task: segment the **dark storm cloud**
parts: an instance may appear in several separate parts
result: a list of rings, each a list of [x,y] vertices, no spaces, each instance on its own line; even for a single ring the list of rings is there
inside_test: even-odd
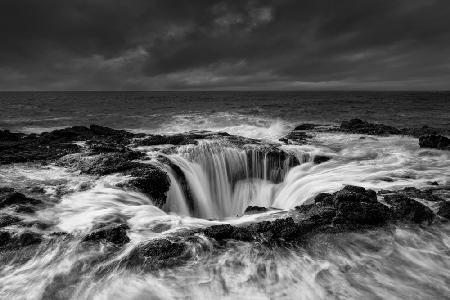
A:
[[[27,89],[287,89],[450,89],[450,2],[446,0],[314,0],[306,1],[284,0],[274,1],[242,0],[238,1],[186,0],[135,1],[103,0],[1,0],[0,8],[0,90]]]

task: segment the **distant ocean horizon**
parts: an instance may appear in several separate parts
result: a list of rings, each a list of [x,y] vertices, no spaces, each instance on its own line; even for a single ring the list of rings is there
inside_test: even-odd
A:
[[[346,119],[359,118],[372,122],[382,123],[399,127],[417,127],[428,126],[446,128],[450,127],[450,92],[330,91],[101,91],[74,91],[60,92],[0,92],[0,128],[25,132],[41,132],[76,125],[98,124],[123,129],[153,133],[172,133],[199,130],[228,131],[232,133],[258,138],[282,136],[297,124],[306,122],[332,124],[337,124]]]

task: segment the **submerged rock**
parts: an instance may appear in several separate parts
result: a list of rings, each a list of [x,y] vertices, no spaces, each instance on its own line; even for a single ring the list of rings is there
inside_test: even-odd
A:
[[[123,245],[129,242],[130,240],[125,231],[130,228],[125,224],[115,224],[98,229],[84,237],[82,241],[99,241],[103,240],[117,245]]]
[[[445,150],[450,150],[450,139],[444,136],[440,135],[428,135],[426,136],[420,136],[419,141],[419,146],[422,148],[433,148]]]

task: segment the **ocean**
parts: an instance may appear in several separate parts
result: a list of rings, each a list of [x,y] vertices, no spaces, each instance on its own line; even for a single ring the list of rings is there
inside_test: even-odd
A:
[[[414,187],[428,192],[439,200],[415,199],[436,213],[440,204],[450,200],[450,150],[420,148],[417,137],[398,135],[373,135],[333,131],[307,130],[307,142],[285,144],[279,140],[303,122],[330,126],[354,118],[404,128],[428,126],[450,130],[450,92],[1,92],[0,97],[0,128],[26,133],[42,133],[70,126],[95,124],[138,133],[166,135],[190,132],[226,132],[240,137],[229,137],[223,134],[172,145],[138,143],[142,137],[134,137],[131,144],[117,150],[111,145],[94,148],[97,144],[77,140],[73,142],[83,150],[47,161],[21,161],[0,165],[0,197],[8,188],[39,200],[38,209],[17,211],[0,200],[0,234],[21,237],[26,231],[29,239],[20,239],[24,246],[11,252],[3,244],[9,241],[0,240],[0,299],[438,299],[447,299],[450,292],[450,223],[442,221],[432,225],[401,223],[346,232],[320,232],[294,243],[272,242],[267,235],[255,240],[235,239],[216,241],[200,231],[215,225],[243,226],[296,213],[296,207],[309,207],[320,193],[335,193],[349,184],[377,191],[378,202],[386,204],[383,195]],[[108,161],[111,156],[123,166],[150,166],[152,171],[159,170],[168,178],[168,186],[163,196],[165,203],[161,205],[145,191],[155,186],[144,186],[143,190],[128,188],[127,183],[143,174],[124,171],[97,173],[92,170]],[[117,224],[124,225],[125,242],[118,245],[98,233],[96,242],[85,242],[91,232]],[[184,245],[183,259],[175,257],[176,249],[150,251],[152,242],[166,244],[167,240]],[[150,256],[132,268],[128,267],[141,249],[149,249]],[[121,164],[120,156],[138,152],[131,165]],[[254,214],[244,213],[250,205],[268,210]],[[183,233],[190,230],[197,232],[187,238]],[[9,140],[1,150],[14,145]],[[318,163],[317,157],[326,159]]]
[[[223,130],[232,133],[261,137],[268,136],[281,136],[296,124],[309,122],[323,124],[338,124],[342,121],[356,117],[364,120],[402,127],[420,127],[425,125],[433,127],[446,128],[450,127],[450,92],[0,92],[0,128],[30,132],[40,132],[68,126],[96,124],[117,128],[162,133],[173,133],[194,130]]]

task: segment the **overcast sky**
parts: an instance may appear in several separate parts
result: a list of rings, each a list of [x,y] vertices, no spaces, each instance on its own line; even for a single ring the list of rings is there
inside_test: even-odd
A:
[[[422,89],[437,90],[450,89],[450,0],[287,0],[271,1],[155,0],[0,0],[0,90],[189,90],[193,89],[216,90],[247,90],[278,89],[297,90],[346,89],[417,90]]]

